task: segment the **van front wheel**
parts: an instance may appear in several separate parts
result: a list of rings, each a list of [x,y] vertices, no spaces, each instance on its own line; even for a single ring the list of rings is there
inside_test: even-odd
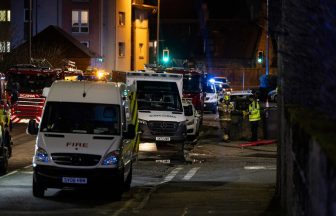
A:
[[[8,154],[6,150],[4,149],[2,149],[1,151],[0,149],[0,154],[2,154],[2,160],[0,162],[0,174],[5,174],[7,172],[8,164]],[[0,148],[1,149],[1,146]]]
[[[45,188],[39,183],[35,175],[34,174],[33,181],[33,186],[32,188],[33,192],[33,196],[41,198],[44,197]]]

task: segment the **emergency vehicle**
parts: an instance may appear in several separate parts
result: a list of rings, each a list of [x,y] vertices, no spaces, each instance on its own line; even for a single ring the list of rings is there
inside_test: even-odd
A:
[[[162,148],[169,148],[175,150],[177,156],[184,156],[184,144],[187,137],[186,116],[184,115],[182,102],[183,80],[183,76],[179,74],[159,73],[151,72],[126,72],[126,84],[130,86],[134,85],[137,93],[139,128],[141,134],[140,139],[141,144],[151,143],[155,143],[162,146]]]
[[[172,67],[170,68],[166,68],[164,72],[171,73],[179,74],[183,75],[183,97],[187,99],[192,101],[193,104],[198,111],[202,118],[203,114],[205,95],[204,88],[206,81],[206,80],[202,71],[194,68]]]
[[[48,92],[41,122],[38,127],[35,120],[31,120],[28,125],[28,134],[37,134],[33,162],[33,195],[37,197],[43,197],[47,188],[69,188],[92,187],[105,190],[108,196],[120,199],[123,191],[130,188],[132,177],[132,169],[133,163],[136,159],[138,150],[137,127],[138,123],[136,97],[135,92],[122,83],[83,81],[75,81],[69,82],[60,80],[53,83]]]
[[[11,121],[14,123],[26,123],[31,119],[35,119],[38,123],[41,119],[42,109],[45,102],[45,97],[42,96],[42,92],[45,87],[50,87],[55,80],[70,80],[68,81],[78,80],[78,77],[83,76],[83,72],[75,67],[75,62],[67,60],[62,68],[53,68],[49,62],[45,59],[32,59],[32,64],[18,64],[11,67],[5,72],[6,88],[7,99],[10,103],[11,111]]]
[[[97,81],[109,81],[110,79],[110,74],[104,70],[102,69],[95,68],[89,67],[83,74],[83,75],[79,77],[79,80]]]

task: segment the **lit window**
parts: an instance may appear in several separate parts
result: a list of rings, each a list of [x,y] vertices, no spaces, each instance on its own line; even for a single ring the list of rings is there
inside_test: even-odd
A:
[[[125,12],[119,12],[119,24],[120,26],[124,26],[125,24]]]
[[[119,57],[124,57],[125,55],[125,43],[123,42],[119,42]]]
[[[0,10],[0,22],[9,22],[10,20],[10,10],[5,11],[7,10]]]
[[[0,44],[0,53],[10,52],[10,42],[6,41],[1,41]]]
[[[6,11],[2,10],[0,12],[0,21],[2,22],[6,21]]]
[[[9,9],[7,12],[7,21],[11,21],[11,11]]]
[[[88,11],[75,10],[73,11],[72,12],[72,32],[84,33],[88,33],[89,31],[89,24],[88,26],[89,20],[89,16]]]
[[[144,59],[143,48],[143,43],[139,43],[139,59]]]

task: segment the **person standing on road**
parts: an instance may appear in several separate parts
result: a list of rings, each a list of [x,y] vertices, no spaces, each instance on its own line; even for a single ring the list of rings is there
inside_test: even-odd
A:
[[[231,113],[233,110],[234,109],[232,104],[230,102],[230,97],[229,93],[228,93],[224,95],[224,99],[222,98],[218,107],[219,119],[221,128],[223,131],[223,139],[225,142],[229,142],[230,140],[230,133],[231,117]]]
[[[251,126],[251,141],[257,141],[258,139],[258,126],[260,119],[261,121],[260,110],[260,106],[257,98],[255,94],[252,96],[250,96],[250,102],[248,110],[250,126]]]

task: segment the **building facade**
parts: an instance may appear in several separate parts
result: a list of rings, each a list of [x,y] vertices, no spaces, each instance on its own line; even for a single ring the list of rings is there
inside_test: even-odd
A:
[[[13,48],[28,40],[30,36],[34,36],[46,28],[50,25],[58,26],[75,38],[81,43],[86,46],[100,58],[92,59],[91,66],[105,69],[107,71],[126,71],[142,69],[144,64],[148,62],[148,21],[143,21],[146,17],[147,9],[134,8],[132,0],[47,0],[11,0],[12,21],[11,26],[13,33],[11,41]],[[31,35],[29,33],[31,29]]]
[[[10,39],[11,34],[10,33],[11,12],[10,7],[10,1],[8,0],[3,0],[1,1],[0,2],[0,61],[2,60],[4,55],[7,53],[9,53],[11,48]]]

